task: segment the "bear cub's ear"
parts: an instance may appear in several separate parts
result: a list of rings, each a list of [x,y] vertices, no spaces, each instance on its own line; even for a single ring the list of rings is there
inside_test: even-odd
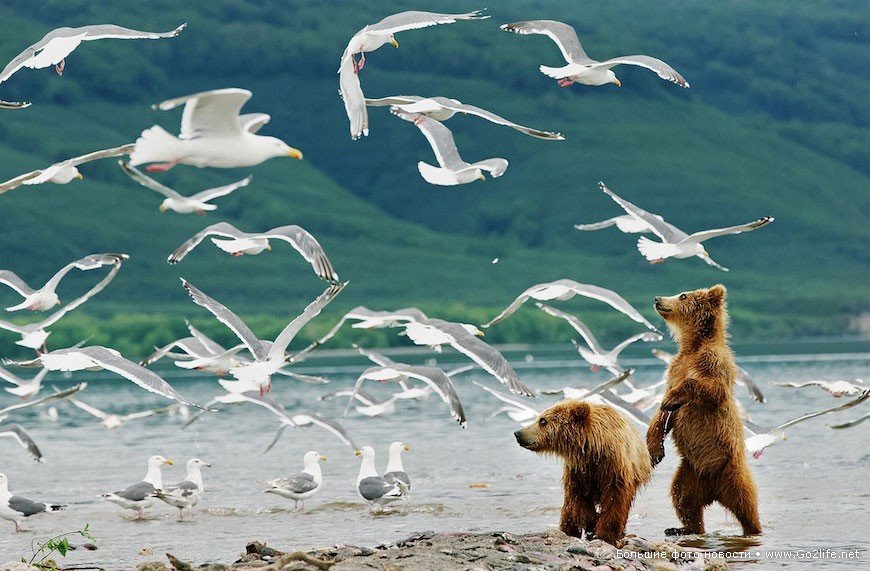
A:
[[[569,417],[571,422],[576,425],[581,424],[585,424],[590,414],[590,405],[586,402],[574,402],[569,410]]]
[[[727,291],[724,285],[720,284],[717,284],[708,289],[708,297],[714,304],[719,305],[725,300],[727,295]]]

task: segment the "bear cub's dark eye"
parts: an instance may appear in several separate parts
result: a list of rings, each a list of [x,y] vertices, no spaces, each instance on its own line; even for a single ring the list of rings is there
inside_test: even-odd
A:
[[[680,300],[684,300],[687,299],[687,295],[685,294],[681,294],[679,297]]]
[[[542,417],[542,418],[539,419],[539,425],[541,426],[545,426],[547,423],[547,419]]]

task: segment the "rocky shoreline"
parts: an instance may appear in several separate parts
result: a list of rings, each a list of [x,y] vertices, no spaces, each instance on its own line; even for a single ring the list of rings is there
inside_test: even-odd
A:
[[[708,559],[703,551],[679,546],[669,542],[651,542],[635,536],[627,537],[619,548],[599,540],[586,540],[570,537],[558,531],[517,535],[505,532],[476,533],[462,532],[437,533],[428,531],[416,533],[398,542],[373,548],[339,545],[304,551],[281,551],[258,542],[249,543],[244,554],[235,562],[227,564],[211,563],[201,565],[180,561],[167,552],[167,561],[144,562],[137,567],[137,571],[291,571],[424,570],[501,570],[524,571],[551,570],[662,570],[692,569],[703,570],[727,570],[729,565],[721,561]]]

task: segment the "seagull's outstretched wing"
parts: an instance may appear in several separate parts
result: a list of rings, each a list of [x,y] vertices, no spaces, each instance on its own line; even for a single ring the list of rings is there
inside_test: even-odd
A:
[[[302,227],[295,225],[289,225],[274,228],[261,234],[249,234],[248,237],[255,238],[277,239],[288,243],[308,262],[312,265],[316,275],[321,279],[333,282],[337,282],[339,278],[323,248],[314,236]]]
[[[139,170],[123,160],[119,160],[118,163],[121,169],[132,179],[144,187],[157,192],[165,197],[184,201],[185,197],[176,191],[162,184],[143,173]]]
[[[467,422],[462,405],[452,383],[445,373],[437,367],[415,366],[397,363],[387,366],[372,367],[363,372],[360,379],[381,381],[398,380],[408,377],[422,381],[437,393],[442,401],[450,407],[451,416],[464,428]]]
[[[24,297],[31,295],[37,291],[33,289],[15,273],[9,270],[0,270],[0,284],[8,286]]]
[[[331,285],[303,310],[303,312],[289,323],[281,332],[275,340],[270,349],[268,355],[268,359],[285,359],[284,355],[290,343],[296,335],[308,322],[319,314],[325,306],[329,304],[346,286],[348,282],[344,282]]]
[[[88,41],[104,39],[153,39],[172,38],[178,36],[187,26],[186,22],[176,28],[168,32],[153,32],[137,30],[110,24],[90,25],[72,29],[76,32],[84,32],[86,34],[83,40]]]
[[[360,354],[381,367],[390,367],[397,364],[396,362],[382,354],[363,348],[356,344],[353,344],[352,347],[357,350]]]
[[[219,236],[232,239],[238,239],[247,237],[248,235],[229,223],[225,222],[220,222],[208,226],[190,238],[179,246],[167,259],[168,264],[177,264],[193,249],[201,243],[206,237],[213,236]]]
[[[160,110],[169,110],[183,104],[184,108],[181,125],[180,139],[192,139],[204,136],[215,136],[240,135],[242,131],[239,122],[240,110],[251,97],[252,93],[248,90],[236,88],[228,88],[198,93],[164,101],[154,106]]]
[[[222,323],[235,333],[256,359],[266,359],[267,352],[263,344],[243,321],[234,313],[222,304],[204,293],[182,278],[181,280],[184,287],[193,301],[210,312]]]
[[[536,302],[536,306],[543,311],[551,316],[558,317],[566,321],[574,330],[578,332],[592,351],[598,354],[604,353],[597,339],[588,327],[577,317],[548,305],[544,304],[540,302]]]
[[[87,383],[83,382],[69,388],[35,400],[29,401],[8,406],[4,408],[0,409],[0,415],[19,410],[40,406],[50,402],[65,399],[83,390],[87,387]]]
[[[700,243],[709,239],[716,237],[741,233],[758,229],[765,226],[775,220],[770,216],[766,216],[752,222],[735,226],[698,232],[688,236],[685,240],[688,241]]]
[[[70,397],[68,399],[73,405],[91,415],[101,420],[104,420],[110,416],[103,411],[83,401]]]
[[[586,65],[597,63],[589,57],[583,49],[575,30],[572,26],[558,21],[548,20],[534,20],[511,23],[502,25],[500,29],[522,35],[533,34],[547,35],[559,48],[565,60],[569,63]]]
[[[564,140],[565,138],[562,134],[530,128],[513,122],[487,110],[471,105],[465,104],[443,97],[434,97],[432,99],[445,108],[458,113],[468,114],[480,117],[495,124],[509,127],[525,134],[538,138],[549,140]]]
[[[608,188],[603,182],[599,181],[599,186],[601,190],[609,196],[629,214],[647,225],[653,233],[666,242],[672,244],[676,244],[686,239],[688,234],[668,223],[659,215],[652,214],[617,195]]]
[[[459,156],[452,132],[440,122],[423,115],[405,113],[397,108],[393,111],[396,116],[417,126],[430,144],[439,165],[450,170],[458,170],[471,166]]]
[[[313,425],[321,427],[334,435],[346,445],[354,449],[358,448],[346,430],[339,424],[333,421],[315,413],[304,413],[304,412],[290,416],[296,426],[302,427],[308,425]]]
[[[252,180],[253,176],[248,176],[248,177],[230,184],[204,190],[191,196],[190,199],[205,202],[227,195],[240,188],[248,186]]]
[[[21,182],[25,185],[35,185],[42,184],[49,181],[57,172],[61,167],[75,167],[82,164],[96,160],[121,156],[132,152],[135,144],[128,144],[118,147],[100,150],[75,157],[54,164],[40,171],[38,175],[33,177],[27,178]]]
[[[51,277],[45,285],[51,289],[55,289],[66,274],[73,269],[78,269],[84,271],[98,269],[107,265],[117,265],[130,258],[127,254],[111,253],[102,253],[89,255],[68,264],[62,268]]]
[[[396,95],[398,96],[393,96],[381,98],[366,98],[365,101],[366,106],[379,107],[385,106],[404,105],[421,101],[425,98],[418,96],[414,96]]]
[[[476,381],[471,381],[476,385],[492,395],[499,400],[508,404],[513,407],[527,411],[537,416],[541,412],[526,403],[511,395],[507,395],[505,394],[490,388]]]
[[[575,229],[583,231],[594,231],[610,227],[616,225],[617,221],[619,217],[615,217],[598,222],[594,223],[580,224],[575,224],[574,227]]]
[[[39,176],[44,171],[40,170],[34,170],[15,177],[4,182],[0,183],[0,194],[1,194],[14,189],[23,184],[27,181]]]
[[[258,132],[261,128],[270,122],[271,116],[264,113],[251,113],[249,114],[244,114],[239,116],[238,121],[240,129],[253,134]]]
[[[28,453],[32,458],[38,462],[42,461],[43,456],[39,448],[35,442],[23,428],[17,424],[0,426],[0,437],[10,437],[15,439]]]
[[[387,34],[393,34],[408,30],[419,29],[442,24],[450,24],[462,20],[486,19],[491,16],[483,14],[480,10],[467,13],[452,14],[417,11],[407,11],[387,16],[380,21],[365,28],[367,32],[381,32]]]
[[[682,87],[686,88],[690,87],[689,83],[673,68],[663,61],[656,58],[644,55],[630,55],[626,56],[622,56],[595,63],[588,65],[592,68],[602,68],[609,69],[617,65],[624,64],[642,67],[650,70],[657,74],[660,78],[674,83]]]
[[[789,420],[768,430],[769,433],[781,432],[794,425],[816,417],[849,409],[862,403],[870,398],[870,389],[866,389],[859,397],[838,406],[809,413],[803,415]]]
[[[210,356],[211,354],[195,337],[188,337],[173,341],[162,347],[156,347],[154,352],[139,363],[143,366],[147,366],[159,360],[170,353],[174,349],[179,348],[192,358],[197,358]]]

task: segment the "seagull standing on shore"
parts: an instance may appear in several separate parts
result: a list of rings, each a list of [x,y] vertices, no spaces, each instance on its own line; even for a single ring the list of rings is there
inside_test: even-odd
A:
[[[399,483],[391,482],[379,476],[375,467],[375,450],[370,446],[366,446],[355,451],[356,455],[362,458],[360,469],[357,480],[357,492],[369,505],[371,511],[375,511],[376,506],[380,512],[387,505],[403,498],[404,494]]]
[[[209,468],[213,466],[197,458],[191,458],[186,465],[186,476],[181,482],[158,489],[154,492],[154,496],[171,506],[176,507],[179,511],[179,521],[184,521],[184,510],[187,509],[192,518],[192,509],[204,495],[204,486],[201,468]]]
[[[55,512],[66,509],[65,505],[36,502],[18,496],[12,495],[8,488],[8,477],[4,474],[0,472],[0,517],[13,522],[15,529],[15,533],[21,531],[20,522],[25,518],[42,513]]]
[[[249,90],[236,88],[228,88],[193,94],[161,102],[154,107],[160,110],[169,110],[184,104],[180,135],[176,137],[156,125],[145,130],[137,140],[130,156],[130,167],[147,163],[146,172],[165,172],[178,164],[200,167],[232,168],[254,166],[274,157],[302,158],[302,153],[275,137],[261,136],[249,129],[262,123],[250,122],[240,115],[241,107],[253,96]]]
[[[557,80],[560,87],[567,87],[577,83],[593,86],[598,86],[612,83],[618,86],[623,85],[611,69],[617,65],[624,64],[642,67],[651,70],[661,78],[672,82],[685,88],[689,88],[689,83],[672,67],[661,60],[645,55],[634,55],[622,56],[602,61],[593,60],[585,52],[573,27],[561,22],[550,20],[533,20],[501,25],[502,30],[522,35],[533,34],[547,35],[558,46],[567,64],[557,68],[540,65],[540,72]]]
[[[660,216],[652,214],[613,193],[603,182],[599,182],[600,189],[609,196],[630,215],[647,224],[653,233],[663,241],[657,242],[644,236],[640,237],[637,244],[638,250],[649,261],[654,264],[662,263],[668,258],[683,259],[693,257],[699,257],[706,263],[723,271],[730,270],[714,262],[701,243],[715,237],[738,234],[759,229],[774,221],[773,216],[766,216],[752,222],[736,226],[697,232],[690,235],[663,220]]]
[[[403,452],[410,452],[410,447],[406,444],[400,441],[396,441],[390,444],[389,449],[388,463],[383,477],[387,482],[397,484],[407,499],[411,489],[411,481],[403,466],[402,456]]]
[[[148,468],[145,477],[139,482],[119,491],[99,496],[123,508],[137,511],[136,519],[143,519],[145,509],[153,505],[155,492],[163,488],[163,482],[161,469],[162,465],[173,465],[173,462],[159,455],[153,455],[148,460]]]
[[[188,24],[184,23],[173,30],[166,32],[151,32],[132,29],[110,24],[89,25],[78,27],[63,27],[55,29],[48,33],[40,40],[27,48],[12,60],[0,73],[0,83],[5,81],[22,68],[38,69],[54,66],[56,73],[61,76],[65,68],[65,58],[71,54],[83,41],[89,41],[107,39],[125,39],[123,40],[172,38],[179,35]]]
[[[315,451],[307,451],[303,459],[303,470],[290,476],[265,482],[268,487],[263,492],[270,493],[293,500],[295,504],[294,511],[304,510],[304,501],[319,493],[322,488],[323,479],[320,465],[321,461],[325,462],[328,458]]]

